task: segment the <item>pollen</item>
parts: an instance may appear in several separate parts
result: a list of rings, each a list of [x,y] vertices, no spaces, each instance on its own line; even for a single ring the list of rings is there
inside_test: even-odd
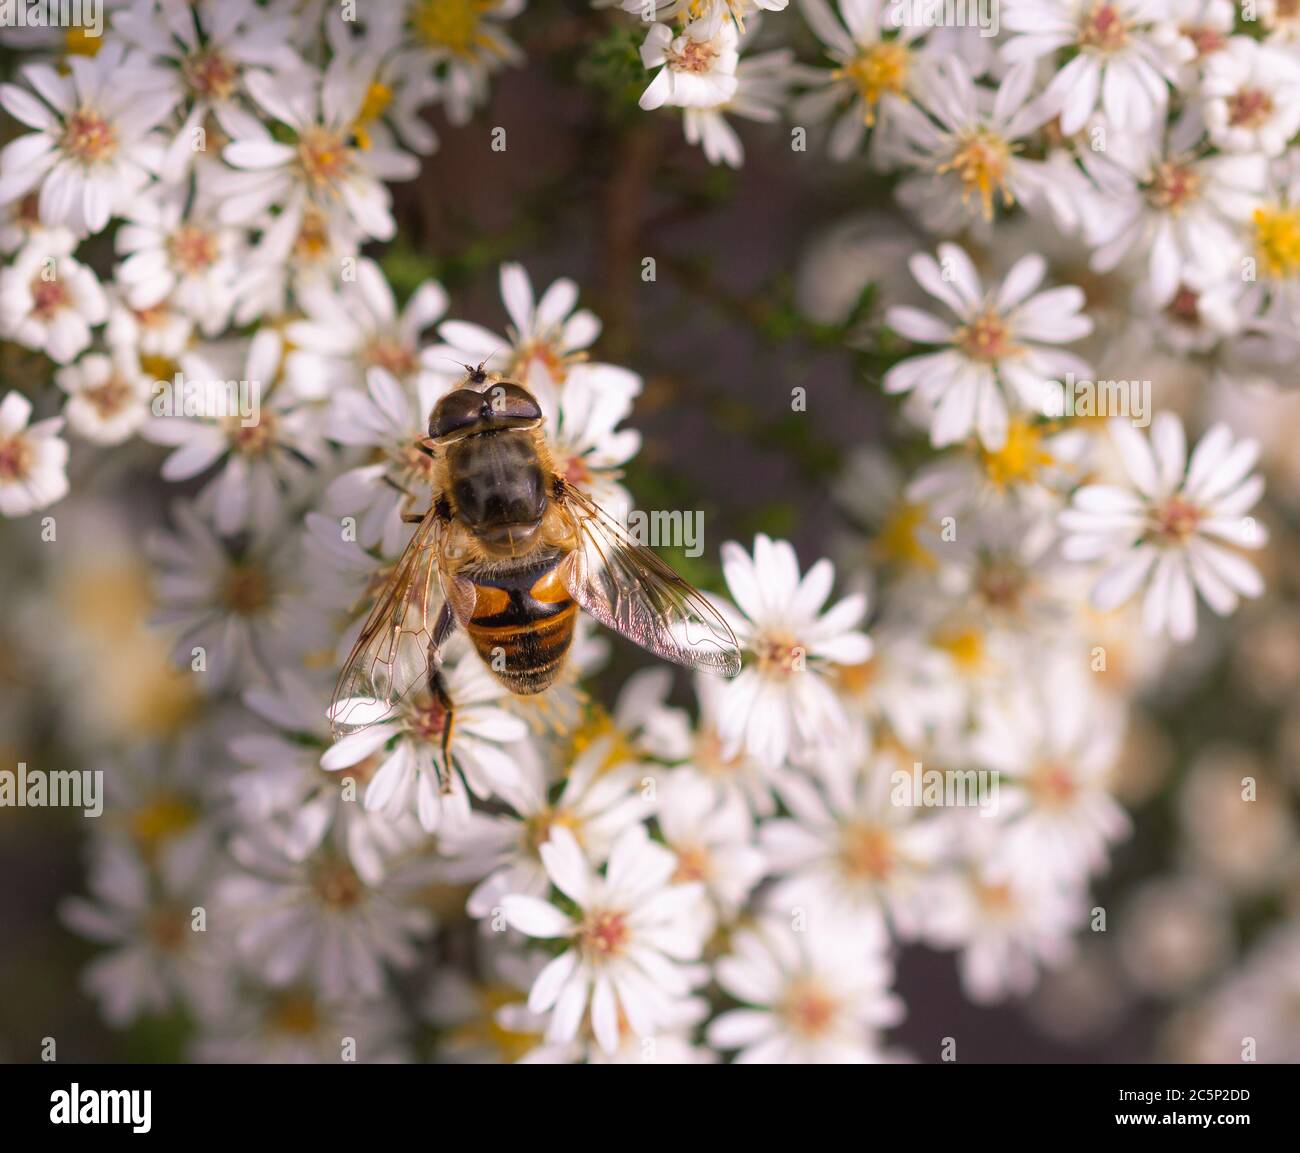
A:
[[[475,49],[483,45],[484,37],[480,27],[483,14],[491,8],[493,0],[421,0],[410,18],[416,34],[428,47],[447,50],[455,56],[472,57]]]
[[[936,648],[948,654],[961,672],[972,673],[977,672],[983,667],[985,658],[984,638],[980,631],[974,628],[944,630],[934,636],[932,642]]]
[[[901,95],[906,88],[910,63],[910,51],[902,40],[879,41],[867,48],[834,75],[849,79],[856,85],[864,105],[864,119],[868,126],[874,125],[876,105],[886,93]]]
[[[686,36],[681,51],[668,53],[669,64],[674,70],[694,74],[706,74],[711,70],[719,52],[711,41],[698,41]]]
[[[39,319],[46,322],[50,321],[58,312],[70,304],[69,295],[62,281],[56,278],[48,280],[38,276],[31,284],[30,289],[32,300],[32,312]]]
[[[63,149],[68,155],[88,166],[109,159],[115,153],[117,146],[116,136],[111,125],[101,114],[87,107],[82,107],[68,117],[62,141]]]
[[[76,56],[93,57],[97,55],[104,42],[104,37],[82,26],[73,25],[66,30],[64,37],[64,51],[66,56]]]
[[[271,413],[263,412],[255,423],[245,425],[239,416],[232,416],[227,423],[227,433],[232,451],[247,457],[265,456],[270,453],[277,443],[277,424]]]
[[[233,95],[237,87],[238,71],[234,63],[216,49],[209,49],[193,54],[185,60],[182,69],[184,79],[193,93],[198,96],[220,101],[227,99]]]
[[[1183,543],[1194,534],[1203,515],[1202,510],[1182,497],[1174,495],[1153,511],[1153,530],[1157,538],[1164,543],[1175,544]]]
[[[1267,122],[1274,112],[1274,105],[1269,93],[1259,89],[1245,88],[1233,94],[1227,101],[1228,121],[1231,126],[1252,129],[1260,127]]]
[[[186,275],[194,275],[207,270],[216,262],[218,255],[218,241],[211,232],[191,224],[185,224],[178,228],[168,239],[168,251],[175,265]]]
[[[706,847],[698,845],[686,845],[676,847],[677,863],[671,883],[680,884],[706,881],[712,874],[710,855]]]
[[[923,505],[902,501],[892,510],[873,542],[874,551],[885,562],[928,569],[934,567],[936,563],[931,553],[919,540],[919,531],[927,520],[927,510]]]
[[[760,673],[782,679],[803,670],[806,653],[804,647],[792,636],[782,633],[770,633],[756,638],[753,650],[757,658]]]
[[[1198,197],[1200,189],[1200,177],[1189,165],[1166,162],[1159,165],[1152,181],[1147,189],[1147,198],[1152,205],[1160,209],[1176,213]]]
[[[979,452],[985,473],[992,485],[1002,489],[1014,484],[1028,484],[1034,482],[1042,469],[1050,467],[1054,462],[1052,455],[1042,447],[1043,428],[1033,424],[1024,415],[1010,419],[1006,439],[1001,448],[991,451],[981,446]]]
[[[958,328],[955,334],[955,342],[970,358],[986,363],[992,363],[1011,355],[1020,350],[1011,339],[1011,330],[1002,318],[989,309],[964,326]]]
[[[1284,279],[1300,274],[1300,207],[1257,208],[1252,217],[1255,229],[1255,247],[1258,260],[1270,277]]]
[[[591,960],[607,960],[621,955],[625,950],[631,937],[625,912],[610,910],[593,911],[583,922],[579,931],[579,941],[585,955]]]
[[[1118,51],[1126,45],[1128,38],[1128,26],[1116,6],[1103,2],[1093,6],[1080,27],[1078,41],[1081,46],[1091,48],[1104,53],[1110,53]]]
[[[962,199],[964,205],[976,194],[980,199],[984,220],[991,220],[993,216],[995,195],[1000,195],[1004,207],[1010,208],[1015,201],[1007,185],[1008,169],[1015,148],[1007,141],[984,126],[971,129],[965,129],[955,137],[955,147],[949,159],[938,166],[937,173],[956,172],[963,186]]]
[[[84,391],[81,395],[95,410],[101,419],[108,419],[122,412],[134,400],[134,391],[130,383],[119,375],[113,374],[101,385]]]
[[[893,838],[886,828],[869,825],[859,825],[846,828],[841,834],[839,859],[844,872],[854,878],[878,882],[886,880],[892,872],[895,862]]]
[[[356,119],[352,126],[352,134],[359,148],[367,151],[372,145],[369,128],[382,117],[392,103],[393,89],[379,81],[374,81],[369,85]]]
[[[299,164],[309,183],[321,189],[337,185],[351,167],[350,150],[345,140],[338,134],[314,125],[303,132],[298,143]]]

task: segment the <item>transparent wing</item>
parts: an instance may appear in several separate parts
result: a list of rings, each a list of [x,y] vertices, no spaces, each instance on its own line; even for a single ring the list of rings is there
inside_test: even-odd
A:
[[[586,496],[565,482],[559,500],[577,530],[578,546],[565,563],[564,579],[571,596],[596,620],[658,656],[682,665],[734,677],[741,669],[739,647],[732,629],[713,605],[653,552],[632,539],[623,527]]]
[[[335,736],[356,731],[391,716],[395,706],[410,692],[427,684],[430,651],[443,603],[437,565],[441,523],[432,510],[418,527],[371,610],[337,680],[329,713]]]

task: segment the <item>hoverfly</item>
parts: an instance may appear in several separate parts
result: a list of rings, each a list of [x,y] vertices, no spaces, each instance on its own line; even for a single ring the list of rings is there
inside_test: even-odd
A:
[[[432,502],[425,514],[403,513],[403,520],[419,525],[375,601],[339,677],[329,711],[335,734],[357,731],[390,716],[408,693],[427,690],[446,714],[441,728],[443,788],[450,784],[451,703],[440,680],[440,653],[454,630],[462,628],[489,669],[512,693],[527,695],[543,692],[560,672],[572,641],[579,606],[601,623],[662,658],[690,667],[734,677],[741,665],[737,641],[729,625],[708,600],[649,549],[634,541],[617,521],[555,471],[542,431],[543,415],[537,400],[522,386],[485,373],[482,364],[432,409],[426,438],[416,445],[432,462]]]

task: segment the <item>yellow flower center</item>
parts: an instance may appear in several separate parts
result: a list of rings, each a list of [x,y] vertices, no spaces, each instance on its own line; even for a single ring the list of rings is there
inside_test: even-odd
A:
[[[271,1007],[268,1016],[268,1023],[273,1032],[298,1036],[306,1036],[315,1033],[319,1023],[319,1016],[314,996],[304,991],[290,991],[279,995]]]
[[[791,984],[783,1001],[781,1014],[792,1032],[805,1039],[815,1039],[825,1034],[835,1021],[838,1006],[836,1000],[811,979],[804,979]]]
[[[320,190],[337,184],[351,166],[350,150],[345,140],[338,134],[319,126],[312,126],[303,132],[298,144],[298,154],[301,170],[309,183]]]
[[[933,568],[936,562],[930,552],[918,539],[918,531],[927,522],[927,511],[925,506],[902,501],[892,510],[873,542],[874,551],[881,560],[901,565],[913,565],[923,568]]]
[[[1010,419],[1006,439],[1001,448],[991,451],[981,445],[979,451],[984,471],[990,482],[999,489],[1014,484],[1027,484],[1035,481],[1040,470],[1052,466],[1054,457],[1042,447],[1043,428],[1033,424],[1024,415]]]
[[[958,175],[963,186],[962,195],[963,204],[968,204],[972,196],[979,194],[984,220],[992,220],[995,193],[1000,193],[1004,207],[1010,207],[1015,201],[1006,183],[1010,159],[1015,150],[1009,142],[984,126],[962,129],[956,138],[954,151],[948,160],[938,166],[937,172],[943,174],[952,171]]]
[[[888,830],[878,826],[859,825],[844,828],[840,840],[839,859],[844,872],[854,878],[876,882],[887,880],[896,862],[893,840]]]
[[[1045,808],[1062,808],[1069,804],[1077,794],[1077,785],[1067,766],[1054,762],[1045,762],[1034,766],[1027,783],[1029,791],[1038,805]]]
[[[1010,327],[990,308],[968,324],[957,328],[954,341],[970,358],[987,363],[993,363],[1018,351],[1018,347],[1011,342]]]
[[[948,654],[960,670],[967,673],[977,672],[984,665],[984,637],[976,628],[942,630],[931,639],[934,647]]]
[[[1128,38],[1128,28],[1120,12],[1113,6],[1103,2],[1093,6],[1080,28],[1079,45],[1106,53],[1115,52],[1125,46]]]
[[[64,51],[66,56],[78,56],[93,57],[98,53],[103,44],[104,38],[102,34],[96,34],[85,27],[73,25],[66,30],[64,38]]]
[[[97,112],[87,107],[82,107],[69,116],[66,122],[62,143],[63,149],[70,156],[87,165],[107,159],[116,151],[117,145],[116,135],[107,120]]]
[[[195,95],[219,101],[227,99],[235,93],[238,75],[236,65],[214,48],[196,53],[185,60],[182,69],[185,81]]]
[[[1269,93],[1259,89],[1245,88],[1235,93],[1227,99],[1228,122],[1232,127],[1257,128],[1266,123],[1273,114],[1274,105]]]
[[[391,104],[393,97],[393,89],[378,81],[373,81],[369,86],[361,107],[352,126],[352,134],[359,148],[366,150],[373,144],[368,128],[381,118]]]
[[[143,856],[151,861],[164,843],[189,830],[198,820],[198,811],[190,801],[176,794],[163,793],[156,796],[148,803],[132,812],[129,819],[129,834]]]
[[[312,881],[315,892],[323,904],[336,909],[348,909],[354,907],[364,895],[365,887],[352,866],[343,858],[330,858],[320,863],[313,872]]]
[[[483,36],[480,30],[481,16],[493,6],[494,0],[422,0],[412,15],[412,24],[416,34],[428,47],[446,50],[457,56],[468,57],[473,55],[474,49],[482,44]]]
[[[680,50],[666,53],[670,65],[674,70],[694,74],[704,74],[710,71],[718,54],[718,50],[711,41],[698,41],[689,37],[683,37],[684,42]]]
[[[58,279],[47,280],[38,276],[30,285],[32,300],[32,311],[35,317],[45,322],[49,322],[63,308],[69,304],[69,295],[62,281]]]
[[[1300,207],[1286,208],[1257,208],[1252,217],[1255,228],[1255,246],[1258,259],[1269,276],[1280,279],[1292,277],[1300,273]]]
[[[629,942],[631,935],[624,912],[610,910],[598,910],[589,914],[579,929],[579,944],[589,960],[600,961],[621,955]]]
[[[853,81],[865,106],[864,119],[869,126],[875,123],[875,107],[885,93],[901,94],[905,91],[910,63],[910,52],[904,41],[895,39],[876,43],[862,50],[860,54],[835,74]]]
[[[191,224],[183,224],[168,238],[168,250],[171,258],[180,271],[187,275],[193,275],[205,271],[216,262],[219,251],[217,238],[210,232]]]
[[[23,436],[19,435],[0,441],[0,482],[13,482],[25,479],[31,470],[34,460],[33,448]]]
[[[1176,213],[1196,198],[1200,190],[1200,176],[1187,165],[1165,162],[1158,166],[1152,181],[1147,189],[1148,200],[1155,207]]]
[[[1177,544],[1186,541],[1195,531],[1203,515],[1200,508],[1179,496],[1172,496],[1152,512],[1152,529],[1158,539],[1166,543]]]
[[[271,603],[272,589],[270,579],[263,569],[249,564],[233,565],[225,575],[220,592],[220,602],[237,616],[249,617],[256,615]]]

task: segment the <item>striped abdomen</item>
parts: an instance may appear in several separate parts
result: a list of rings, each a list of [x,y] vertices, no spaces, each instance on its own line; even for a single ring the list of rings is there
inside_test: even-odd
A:
[[[557,676],[573,639],[577,609],[557,571],[564,554],[551,554],[511,572],[480,578],[464,573],[474,583],[476,594],[475,610],[465,629],[480,655],[494,673],[513,693],[528,695],[544,691]]]

